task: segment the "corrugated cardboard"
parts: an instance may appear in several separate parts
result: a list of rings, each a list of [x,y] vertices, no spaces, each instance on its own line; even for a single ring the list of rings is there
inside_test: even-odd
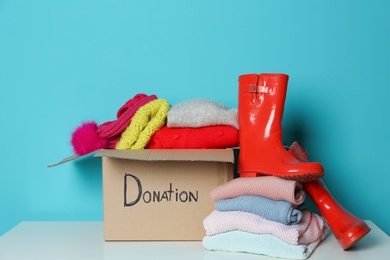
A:
[[[108,241],[119,240],[201,240],[205,235],[203,224],[203,219],[214,210],[214,202],[210,197],[211,190],[217,186],[233,179],[233,172],[234,154],[232,149],[171,149],[167,150],[161,149],[147,149],[122,151],[116,150],[101,150],[95,156],[102,157],[103,181],[104,225],[104,239]]]

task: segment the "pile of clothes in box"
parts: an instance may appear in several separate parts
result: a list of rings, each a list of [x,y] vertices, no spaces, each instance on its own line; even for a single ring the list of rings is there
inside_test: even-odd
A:
[[[84,122],[72,132],[71,142],[75,154],[81,156],[102,149],[117,149],[121,150],[134,149],[212,149],[225,148],[237,146],[239,142],[238,130],[237,109],[229,109],[226,105],[206,99],[193,99],[184,101],[171,107],[167,101],[154,95],[141,94],[136,95],[122,106],[118,111],[115,119],[98,125],[95,121]]]

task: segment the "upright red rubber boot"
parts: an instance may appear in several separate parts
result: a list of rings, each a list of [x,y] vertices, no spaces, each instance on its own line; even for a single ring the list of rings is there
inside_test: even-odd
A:
[[[306,182],[316,180],[324,175],[322,165],[314,162],[308,162],[304,163],[298,160],[285,149],[282,143],[282,129],[281,125],[287,88],[288,75],[282,74],[246,74],[239,76],[238,112],[240,152],[238,159],[238,171],[241,177],[253,177],[265,175],[271,175],[286,179],[290,179],[302,182]]]
[[[314,180],[316,181],[308,182],[303,184],[304,189],[313,201],[326,221],[342,248],[346,250],[355,244],[367,234],[368,234],[371,230],[364,221],[356,217],[345,209],[335,200],[321,180]],[[301,148],[297,142],[296,142],[290,147],[289,152],[301,161],[306,162],[308,161],[308,153]]]

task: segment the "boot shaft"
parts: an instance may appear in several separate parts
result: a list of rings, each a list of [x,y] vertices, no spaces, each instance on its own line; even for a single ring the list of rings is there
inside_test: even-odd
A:
[[[282,133],[281,126],[281,119],[282,119],[287,88],[288,75],[284,74],[275,74],[264,73],[260,74],[247,74],[239,76],[238,122],[243,135],[250,135],[265,138],[273,136],[280,139]],[[256,131],[253,133],[250,131]]]

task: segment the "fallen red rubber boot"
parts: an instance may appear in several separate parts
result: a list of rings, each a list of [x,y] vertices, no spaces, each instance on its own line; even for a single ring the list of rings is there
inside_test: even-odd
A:
[[[304,189],[313,201],[326,221],[342,248],[346,250],[355,244],[367,234],[368,234],[371,230],[364,221],[354,216],[340,205],[332,196],[324,184],[321,180],[314,180],[316,181],[308,182],[303,184]],[[288,151],[298,159],[304,162],[308,162],[308,153],[301,148],[297,142],[294,142]]]
[[[323,176],[323,168],[321,164],[313,162],[302,162],[298,160],[288,152],[287,152],[282,143],[282,129],[281,125],[287,88],[288,75],[282,74],[247,74],[239,76],[238,111],[240,152],[238,159],[238,171],[241,177],[253,177],[265,175],[270,175],[279,177],[285,179],[291,179],[302,183],[315,180]]]

